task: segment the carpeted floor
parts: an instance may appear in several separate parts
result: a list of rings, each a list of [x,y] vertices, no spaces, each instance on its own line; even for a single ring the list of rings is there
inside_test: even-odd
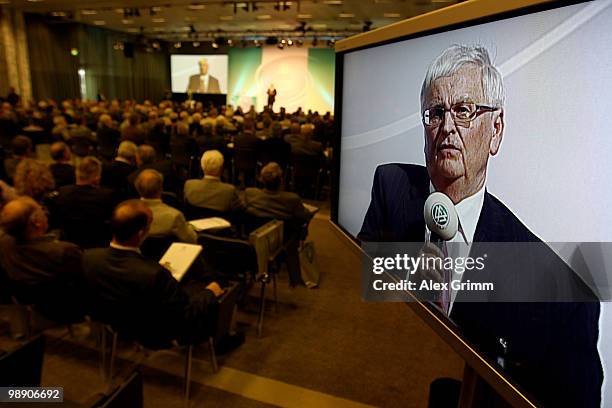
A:
[[[277,313],[269,301],[262,338],[256,335],[256,307],[254,303],[238,314],[239,327],[246,331],[247,338],[245,344],[230,354],[219,358],[221,372],[213,376],[206,347],[199,348],[195,354],[191,406],[255,407],[275,405],[298,406],[326,405],[331,406],[350,406],[350,402],[387,407],[426,407],[429,383],[434,379],[445,376],[461,378],[463,364],[459,357],[434,334],[404,303],[364,303],[360,297],[359,260],[342,240],[334,234],[325,209],[311,222],[309,239],[315,242],[321,278],[320,288],[311,290],[306,288],[289,289],[286,273],[282,273],[279,280],[279,303]],[[63,328],[50,331],[43,369],[43,385],[60,385],[64,387],[66,399],[82,401],[103,387],[98,368],[98,355],[92,340],[82,337],[71,338]],[[156,354],[142,367],[145,383],[145,407],[182,407],[182,377],[184,358],[180,353],[168,351]],[[125,370],[141,355],[129,344],[121,344],[118,368]]]

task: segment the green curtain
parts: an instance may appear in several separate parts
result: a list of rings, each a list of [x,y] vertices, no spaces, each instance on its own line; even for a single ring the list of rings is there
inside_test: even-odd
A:
[[[78,74],[78,58],[70,56],[70,49],[77,45],[75,39],[76,24],[61,24],[49,25],[41,16],[26,14],[26,25],[33,97],[37,99],[47,98],[62,99],[79,98],[80,92]]]
[[[78,72],[79,68],[85,69],[86,99],[95,99],[99,92],[109,98],[145,100],[157,101],[161,99],[166,89],[170,88],[170,72],[168,55],[164,52],[147,52],[137,45],[133,58],[127,58],[122,51],[112,49],[116,42],[136,41],[136,37],[105,29],[81,24],[50,24],[38,15],[26,15],[27,21],[33,92],[35,98],[53,98],[60,99],[80,97],[80,84]],[[72,57],[69,50],[73,47],[79,48],[79,56]]]

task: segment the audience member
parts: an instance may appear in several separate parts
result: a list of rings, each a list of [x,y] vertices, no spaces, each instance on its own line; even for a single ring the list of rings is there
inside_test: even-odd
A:
[[[30,139],[25,136],[19,135],[14,138],[11,144],[12,155],[4,160],[4,165],[6,174],[9,180],[13,180],[15,170],[19,162],[23,159],[31,156],[33,152],[32,149],[32,143]]]
[[[192,206],[205,208],[215,210],[221,212],[232,212],[244,210],[244,205],[242,201],[239,197],[235,186],[221,181],[221,176],[223,172],[224,157],[218,150],[212,150],[204,153],[201,159],[201,166],[205,176],[201,179],[197,179],[187,180],[184,187],[184,194],[186,202]]]
[[[305,124],[300,127],[301,130],[300,137],[291,139],[291,153],[293,154],[314,156],[322,154],[323,149],[321,143],[311,140],[312,135],[314,130],[314,126],[310,124]]]
[[[69,147],[63,142],[56,142],[51,145],[50,150],[51,158],[55,161],[49,167],[55,181],[55,186],[58,188],[67,185],[75,184],[75,169],[71,162],[71,152]]]
[[[15,171],[14,178],[14,183],[15,189],[18,195],[25,195],[31,197],[38,202],[43,203],[49,199],[49,195],[55,191],[55,183],[52,175],[47,165],[35,159],[26,158],[19,163]]]
[[[0,225],[3,230],[0,234],[0,265],[8,277],[14,293],[20,302],[37,305],[37,310],[54,320],[70,321],[83,315],[78,288],[82,278],[81,259],[81,251],[75,244],[59,241],[52,235],[47,234],[48,224],[47,216],[41,205],[29,197],[20,197],[11,201],[4,206],[0,215]]]
[[[146,138],[146,134],[140,125],[140,116],[136,113],[132,113],[128,118],[128,124],[122,128],[121,133],[121,141],[130,141],[138,145],[143,144]]]
[[[164,190],[176,193],[179,187],[179,182],[176,176],[171,162],[165,159],[159,160],[155,150],[152,146],[144,144],[138,147],[137,156],[138,169],[132,172],[128,177],[128,182],[130,186],[133,186],[136,179],[141,172],[146,169],[152,169],[157,171],[162,174],[164,183]]]
[[[96,157],[85,157],[78,166],[76,172],[76,185],[65,186],[59,189],[59,195],[56,200],[56,213],[58,221],[63,229],[66,240],[76,243],[84,248],[88,248],[106,245],[110,238],[109,222],[113,209],[118,201],[117,194],[111,189],[100,186],[102,163]]]
[[[187,223],[183,214],[178,210],[163,203],[161,199],[163,190],[164,176],[159,172],[152,169],[143,169],[137,177],[135,182],[135,186],[141,198],[151,211],[153,217],[149,233],[153,237],[162,237],[173,236],[179,241],[190,243],[197,243],[197,235],[193,228]]]
[[[92,305],[91,312],[94,318],[110,324],[125,335],[136,339],[146,346],[154,348],[167,346],[171,340],[176,339],[185,343],[195,343],[205,339],[211,334],[211,326],[215,319],[216,305],[216,298],[222,294],[222,290],[216,282],[209,283],[205,288],[197,284],[181,284],[172,276],[170,272],[155,261],[147,259],[140,254],[139,248],[146,237],[153,219],[153,211],[141,200],[129,200],[118,205],[112,215],[112,241],[109,248],[99,248],[86,251],[83,258],[84,274],[89,297]]]
[[[105,160],[110,160],[114,157],[119,144],[120,132],[115,128],[114,123],[110,115],[106,114],[102,114],[99,118],[98,126],[96,132],[96,136],[99,148],[99,153]]]
[[[128,177],[132,172],[136,170],[136,160],[138,148],[132,141],[124,141],[120,143],[115,160],[105,167],[102,180],[102,185],[106,186],[116,191],[123,199],[129,195]]]
[[[310,220],[311,215],[304,206],[300,197],[296,193],[280,191],[282,183],[282,170],[277,163],[271,162],[262,168],[260,177],[265,189],[253,188],[246,188],[245,193],[246,212],[254,217],[279,219],[286,221],[285,235],[287,258],[287,267],[291,286],[303,283],[301,277],[298,249],[302,226]]]

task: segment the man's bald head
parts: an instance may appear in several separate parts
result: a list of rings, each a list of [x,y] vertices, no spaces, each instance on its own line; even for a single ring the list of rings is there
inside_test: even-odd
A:
[[[66,161],[70,160],[70,150],[66,143],[62,142],[56,142],[51,145],[50,150],[50,155],[54,161]]]
[[[160,198],[162,194],[163,190],[163,175],[157,171],[152,169],[145,169],[139,174],[134,183],[136,189],[139,193],[140,197],[148,199],[153,199]]]
[[[121,245],[138,247],[146,237],[153,217],[152,212],[145,203],[140,200],[131,199],[120,203],[114,210],[111,221],[111,228],[113,237],[113,241]]]
[[[4,206],[0,215],[0,225],[4,230],[8,234],[19,240],[27,240],[46,233],[48,226],[47,216],[41,206],[33,199],[24,195],[9,202]]]

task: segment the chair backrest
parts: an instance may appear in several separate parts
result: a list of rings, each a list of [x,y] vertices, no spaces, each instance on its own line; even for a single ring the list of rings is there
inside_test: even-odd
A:
[[[198,239],[198,243],[203,246],[202,254],[207,264],[230,279],[235,280],[244,281],[250,273],[253,277],[257,272],[258,268],[255,249],[247,241],[236,239],[223,237],[206,233],[200,233]]]
[[[8,352],[0,357],[0,387],[35,387],[40,386],[41,378],[45,339],[42,335],[38,335],[17,348]]]
[[[222,211],[217,210],[209,208],[195,206],[185,202],[184,209],[185,207],[185,215],[188,220],[192,220],[204,218],[219,217],[226,219],[228,219],[228,214]]]
[[[159,261],[170,246],[177,239],[173,236],[166,236],[160,237],[148,236],[142,244],[140,248],[141,252],[145,257]]]
[[[306,178],[310,178],[315,181],[322,164],[321,159],[319,155],[291,154],[290,164],[293,169],[293,177]]]
[[[90,408],[121,408],[125,407],[136,408],[143,408],[143,384],[142,375],[138,372],[134,372],[124,381],[116,387],[109,393],[104,395],[90,406]]]
[[[283,239],[284,225],[283,221],[277,220],[272,220],[250,233],[249,237],[249,241],[256,251],[258,266],[258,270],[259,274],[264,274],[268,272],[268,267],[269,261],[277,257],[283,247]]]

